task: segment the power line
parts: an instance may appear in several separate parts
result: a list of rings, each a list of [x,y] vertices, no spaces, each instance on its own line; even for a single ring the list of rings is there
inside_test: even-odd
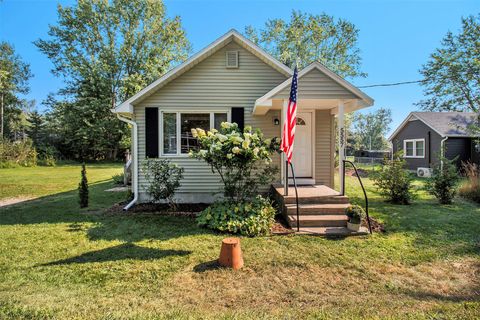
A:
[[[362,86],[358,86],[358,88],[365,88],[378,87],[382,87],[395,86],[408,84],[419,83],[426,81],[424,80],[418,80],[414,81],[410,81],[393,83],[380,84],[368,85]]]

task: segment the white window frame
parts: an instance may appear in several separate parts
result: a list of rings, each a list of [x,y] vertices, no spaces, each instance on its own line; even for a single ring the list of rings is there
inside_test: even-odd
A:
[[[423,139],[405,139],[403,142],[403,149],[404,153],[403,157],[406,158],[425,158],[426,145],[425,144],[425,139],[421,138]],[[413,155],[409,156],[407,154],[407,150],[406,146],[407,142],[412,142],[413,144]],[[417,153],[417,142],[423,142],[423,154],[422,156],[418,156]]]
[[[181,141],[180,137],[181,133],[181,114],[192,114],[196,113],[201,114],[210,114],[210,129],[212,129],[214,125],[214,113],[227,113],[227,121],[231,123],[231,108],[226,109],[218,109],[214,110],[210,109],[206,110],[192,110],[186,109],[179,111],[160,110],[159,115],[159,148],[161,157],[188,157],[188,153],[181,153]],[[176,153],[170,153],[166,154],[164,153],[163,142],[164,129],[163,126],[163,117],[164,113],[172,114],[176,114],[176,140],[177,144],[176,149]]]

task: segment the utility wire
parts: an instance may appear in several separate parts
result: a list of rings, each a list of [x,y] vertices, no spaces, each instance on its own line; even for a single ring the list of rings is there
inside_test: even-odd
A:
[[[378,87],[382,87],[395,86],[409,84],[425,82],[427,80],[417,80],[415,81],[411,81],[392,83],[380,84],[368,85],[362,86],[358,86],[358,88],[365,88]]]

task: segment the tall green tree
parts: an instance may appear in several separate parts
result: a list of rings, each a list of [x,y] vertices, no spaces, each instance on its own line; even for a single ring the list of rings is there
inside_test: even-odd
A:
[[[34,146],[38,149],[38,147],[44,144],[45,126],[45,121],[44,116],[35,110],[29,114],[28,118],[29,126],[27,130],[27,135],[32,141]]]
[[[72,150],[81,150],[71,156],[85,158],[114,158],[120,146],[120,142],[126,131],[126,126],[118,121],[109,110],[117,103],[126,99],[158,78],[174,65],[186,59],[190,47],[179,17],[168,18],[163,1],[131,0],[79,0],[76,5],[69,7],[58,6],[58,23],[50,27],[48,39],[39,39],[34,43],[54,64],[53,74],[64,78],[67,85],[60,92],[62,99],[57,99],[53,104],[49,101],[53,111],[65,121],[76,121],[77,124],[63,123],[65,138],[64,145],[70,142]]]
[[[6,42],[0,42],[0,138],[4,137],[6,132],[11,132],[12,127],[20,124],[22,113],[22,107],[27,104],[26,100],[20,98],[19,95],[29,93],[29,79],[33,76],[31,72],[29,64],[23,61],[19,55],[15,51],[12,45]]]
[[[320,62],[343,77],[363,77],[367,75],[360,70],[361,61],[360,52],[358,45],[359,31],[352,22],[342,19],[337,19],[324,13],[317,15],[303,13],[299,11],[292,11],[290,22],[282,19],[271,19],[266,22],[264,28],[258,30],[249,25],[244,29],[247,37],[286,65],[291,66],[298,62],[299,67],[304,67],[315,61]]]
[[[352,137],[353,135],[355,149],[382,150],[388,146],[385,136],[388,131],[389,131],[392,120],[392,113],[390,109],[385,108],[381,108],[376,111],[364,114],[358,112],[354,114],[352,124]]]
[[[480,112],[480,14],[462,18],[462,29],[457,35],[449,31],[442,41],[441,46],[432,53],[428,62],[424,65],[420,71],[424,78],[422,84],[424,87],[424,92],[427,98],[418,104],[424,109],[434,111],[461,111]]]

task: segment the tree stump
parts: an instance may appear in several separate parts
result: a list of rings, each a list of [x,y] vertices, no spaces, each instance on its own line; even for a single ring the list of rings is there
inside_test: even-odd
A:
[[[219,264],[224,267],[232,268],[236,270],[240,269],[243,265],[243,259],[240,244],[240,238],[226,238],[222,240],[222,243],[219,260]]]

